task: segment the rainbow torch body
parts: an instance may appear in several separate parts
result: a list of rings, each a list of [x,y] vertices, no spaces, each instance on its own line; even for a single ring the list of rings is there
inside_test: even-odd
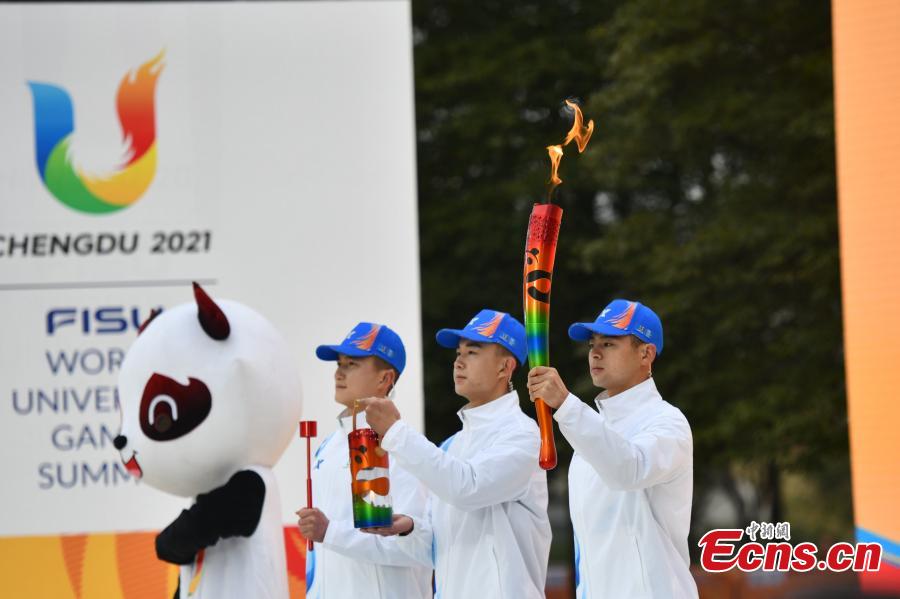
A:
[[[555,204],[534,204],[529,222],[525,252],[523,295],[528,360],[530,368],[549,365],[549,325],[551,284],[558,236],[563,210]],[[541,437],[539,464],[545,470],[554,469],[557,463],[557,458],[550,407],[540,398],[534,400]]]

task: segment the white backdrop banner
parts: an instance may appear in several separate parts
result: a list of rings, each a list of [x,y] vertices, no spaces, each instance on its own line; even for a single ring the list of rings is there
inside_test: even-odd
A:
[[[238,300],[266,316],[287,338],[302,378],[305,418],[319,421],[320,439],[334,428],[333,364],[317,361],[313,350],[318,343],[338,343],[357,321],[385,322],[402,335],[410,360],[396,393],[403,416],[419,427],[423,424],[410,9],[407,1],[358,2],[0,5],[0,320],[0,437],[4,489],[0,497],[0,538],[153,531],[171,522],[185,502],[130,479],[111,443],[119,427],[116,380],[122,357],[151,309],[191,301],[190,280],[199,281],[213,297]],[[297,438],[276,468],[286,524],[294,521],[293,511],[305,503],[305,455]],[[71,564],[62,557],[71,587]]]

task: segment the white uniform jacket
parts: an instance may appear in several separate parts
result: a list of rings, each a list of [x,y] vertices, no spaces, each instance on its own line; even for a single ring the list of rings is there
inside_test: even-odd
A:
[[[688,544],[693,484],[692,436],[688,422],[681,411],[663,400],[651,378],[611,398],[604,392],[596,400],[598,412],[570,394],[554,415],[562,432],[575,451],[568,474],[571,517],[575,534],[576,594],[579,599],[697,598],[698,592],[689,568]]]
[[[279,490],[271,468],[249,465],[246,469],[259,475],[265,486],[265,496],[259,521],[254,531],[249,537],[237,536],[219,539],[214,545],[205,548],[202,559],[195,559],[191,564],[179,566],[180,581],[179,594],[180,599],[234,599],[251,596],[260,599],[287,599],[289,595]]]
[[[306,567],[307,599],[339,599],[351,597],[368,597],[384,599],[418,599],[432,596],[431,567],[410,559],[391,559],[391,553],[380,549],[386,539],[362,532],[353,527],[351,480],[349,461],[348,435],[352,429],[351,417],[338,418],[338,428],[319,445],[312,463],[314,505],[330,519],[323,542],[314,544],[314,549],[307,557]],[[422,519],[426,510],[427,491],[415,478],[391,460],[389,474],[393,511]],[[367,427],[364,414],[357,414],[357,428]]]
[[[540,439],[537,424],[521,410],[517,393],[512,392],[482,406],[459,410],[462,429],[438,447],[401,421],[393,425],[382,440],[382,447],[390,452],[391,460],[403,466],[430,489],[426,522],[414,517],[415,529],[409,537],[399,539],[397,545],[421,560],[434,560],[436,597],[440,599],[543,599],[551,536],[547,507],[548,496],[545,472],[538,465]]]

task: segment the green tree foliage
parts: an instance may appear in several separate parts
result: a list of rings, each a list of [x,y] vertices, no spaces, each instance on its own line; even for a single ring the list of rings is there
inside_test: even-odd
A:
[[[433,332],[444,326],[462,326],[480,307],[492,307],[521,316],[521,276],[525,234],[531,203],[543,200],[549,168],[545,146],[561,141],[572,121],[561,102],[570,95],[583,99],[585,115],[597,122],[593,139],[583,155],[568,145],[560,173],[564,181],[553,200],[565,209],[553,285],[551,359],[573,391],[586,400],[594,394],[585,366],[586,348],[569,341],[565,331],[572,321],[593,319],[609,298],[639,299],[660,313],[666,332],[665,350],[653,372],[664,397],[684,411],[694,428],[696,509],[709,489],[732,475],[733,465],[759,472],[760,494],[770,498],[768,517],[791,517],[780,509],[779,474],[788,471],[829,481],[821,500],[849,518],[846,409],[844,387],[834,158],[830,4],[804,0],[765,3],[752,0],[632,0],[628,2],[467,2],[414,1],[415,55],[427,429],[434,439],[444,438],[459,427],[450,374],[452,353],[433,344]],[[562,466],[571,450],[560,437]],[[740,510],[740,517],[760,517],[759,512]]]

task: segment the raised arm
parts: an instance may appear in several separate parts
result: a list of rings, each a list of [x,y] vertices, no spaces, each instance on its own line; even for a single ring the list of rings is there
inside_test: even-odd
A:
[[[680,412],[674,411],[670,413],[655,415],[637,435],[627,439],[611,428],[604,415],[590,408],[575,396],[570,394],[554,415],[563,434],[575,450],[611,488],[622,490],[640,489],[671,480],[690,466],[692,458],[692,437],[688,422]]]
[[[391,453],[391,457],[421,481],[438,498],[459,509],[469,511],[520,498],[526,491],[535,467],[540,441],[536,425],[528,426],[524,423],[499,434],[492,445],[486,448],[475,457],[465,460],[449,455],[401,420],[392,425],[382,439],[382,447]]]

